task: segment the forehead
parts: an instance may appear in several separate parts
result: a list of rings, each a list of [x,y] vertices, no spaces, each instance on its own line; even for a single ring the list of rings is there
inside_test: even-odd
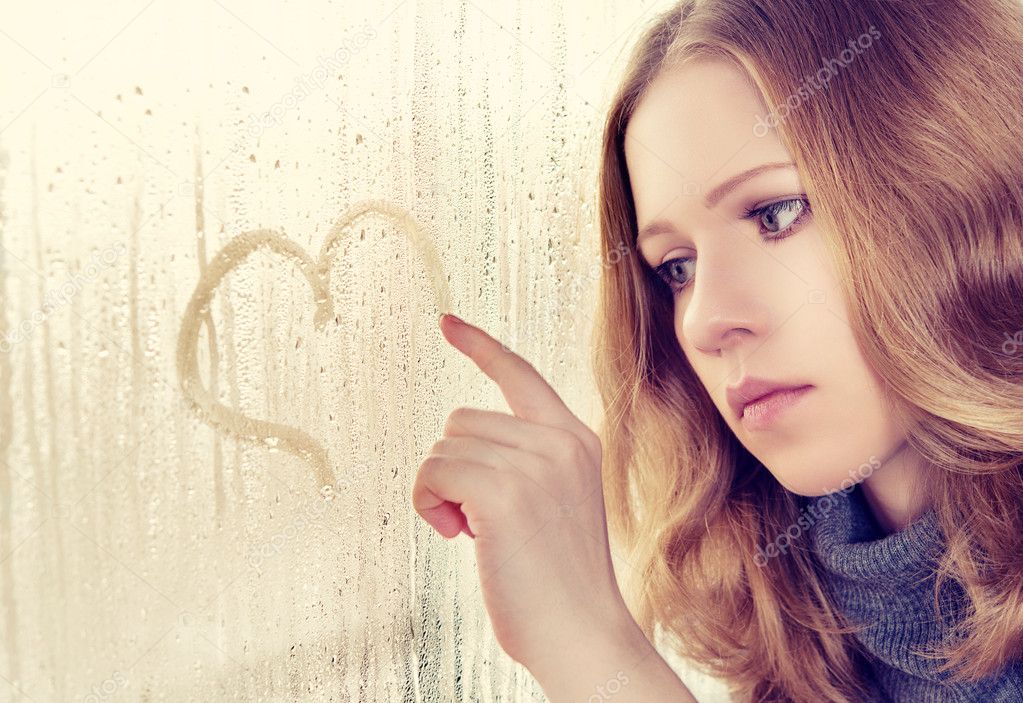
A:
[[[689,63],[682,67],[663,70],[652,81],[636,107],[625,132],[624,151],[637,209],[652,209],[654,214],[682,194],[699,195],[731,174],[762,163],[789,160],[789,154],[773,129],[757,128],[768,123],[769,112],[752,82],[741,69],[728,61],[707,59]]]

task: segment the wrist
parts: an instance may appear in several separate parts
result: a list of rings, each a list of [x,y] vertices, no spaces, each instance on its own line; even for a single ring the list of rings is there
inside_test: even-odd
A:
[[[525,663],[526,667],[542,687],[551,702],[581,700],[601,700],[628,684],[637,674],[637,667],[650,659],[660,659],[654,648],[630,614],[626,612],[605,620],[598,628],[582,628],[571,634],[543,660]]]
[[[572,657],[560,656],[529,669],[542,687],[549,703],[576,703],[582,701],[607,701],[612,699],[617,703],[697,703],[696,699],[673,670],[645,637],[637,625],[634,633],[625,633],[622,639],[589,641],[580,637],[576,646],[569,648]]]

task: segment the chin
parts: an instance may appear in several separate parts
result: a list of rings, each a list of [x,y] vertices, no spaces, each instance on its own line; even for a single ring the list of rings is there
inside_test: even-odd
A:
[[[807,472],[806,476],[800,476],[794,480],[773,473],[780,485],[790,492],[805,497],[818,497],[841,490],[850,488],[854,483],[847,475],[833,481],[820,481],[820,473]]]

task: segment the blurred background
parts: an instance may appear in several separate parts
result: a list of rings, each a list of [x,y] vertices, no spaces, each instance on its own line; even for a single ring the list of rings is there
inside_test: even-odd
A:
[[[599,412],[589,368],[591,318],[599,276],[596,181],[603,114],[630,47],[648,20],[670,3],[627,0],[482,1],[245,3],[237,0],[6,4],[0,28],[3,97],[0,101],[0,701],[544,701],[540,687],[496,645],[481,599],[471,539],[443,540],[410,507],[415,472],[455,406],[508,410],[498,388],[440,336],[436,317],[446,305],[530,360],[581,418],[594,426]],[[726,700],[712,681],[673,661],[701,701]]]

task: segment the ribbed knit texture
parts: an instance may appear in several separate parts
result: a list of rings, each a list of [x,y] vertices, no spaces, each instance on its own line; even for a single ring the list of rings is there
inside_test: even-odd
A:
[[[945,579],[940,598],[941,620],[934,609],[933,592],[937,559],[944,550],[944,538],[932,509],[901,530],[883,536],[864,497],[860,483],[850,489],[808,499],[814,521],[809,531],[812,548],[826,575],[826,585],[838,608],[855,624],[870,623],[870,627],[855,635],[871,656],[873,665],[870,675],[876,690],[876,703],[1023,703],[1023,661],[1015,661],[978,684],[946,683],[952,673],[934,671],[942,661],[916,656],[909,650],[939,644],[969,606],[964,589],[952,580]]]

